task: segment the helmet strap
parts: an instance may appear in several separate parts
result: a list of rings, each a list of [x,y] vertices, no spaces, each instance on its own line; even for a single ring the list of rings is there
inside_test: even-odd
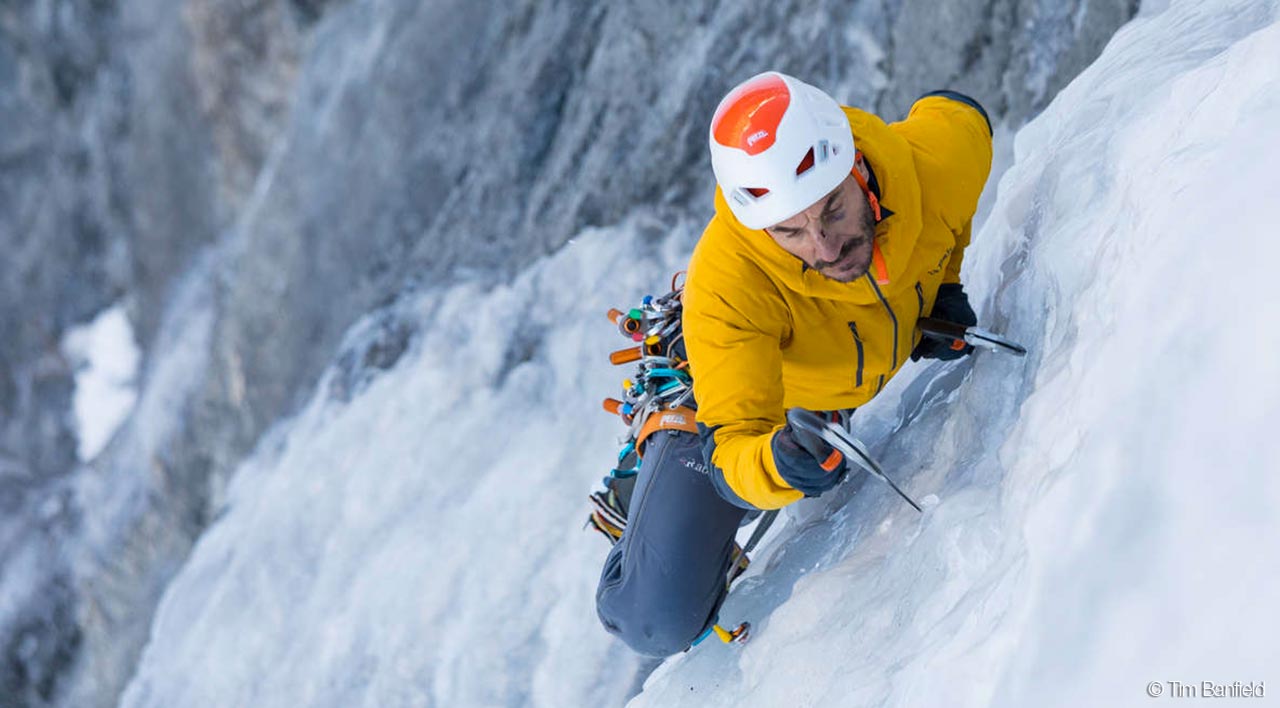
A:
[[[863,155],[860,150],[855,153],[856,159],[851,174],[855,179],[863,192],[874,215],[876,223],[880,222],[882,218],[881,208],[877,197],[871,190],[866,180],[858,169],[858,167],[863,161]]]
[[[855,154],[855,164],[851,172],[863,192],[874,215],[876,223],[880,222],[882,218],[881,208],[877,197],[870,189],[867,182],[858,169],[858,165],[863,164],[863,154],[858,150]],[[887,264],[880,246],[879,239],[874,239],[873,244],[873,259],[872,266],[874,270],[876,282],[881,285],[886,285],[890,282]]]

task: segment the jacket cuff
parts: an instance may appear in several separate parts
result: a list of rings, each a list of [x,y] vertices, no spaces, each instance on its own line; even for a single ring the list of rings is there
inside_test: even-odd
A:
[[[723,470],[713,463],[713,455],[715,448],[715,442],[714,435],[716,428],[709,428],[698,422],[698,430],[700,438],[700,443],[707,474],[711,481],[713,487],[719,496],[734,506],[751,511],[760,510],[760,508],[746,501],[734,491],[725,478]]]

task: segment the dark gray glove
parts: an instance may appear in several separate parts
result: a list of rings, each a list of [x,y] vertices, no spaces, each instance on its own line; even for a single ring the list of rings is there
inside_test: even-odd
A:
[[[774,435],[771,446],[777,468],[784,481],[793,488],[809,496],[817,496],[837,485],[843,478],[847,470],[847,464],[842,455],[817,435],[788,424]]]
[[[970,327],[977,324],[977,318],[960,283],[948,283],[940,286],[930,317]],[[924,336],[910,355],[913,362],[923,358],[945,360],[954,360],[973,352],[973,346],[966,344],[961,349],[953,349],[948,342]]]

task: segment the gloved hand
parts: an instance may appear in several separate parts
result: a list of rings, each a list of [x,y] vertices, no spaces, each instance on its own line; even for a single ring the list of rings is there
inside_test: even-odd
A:
[[[774,434],[771,445],[777,469],[785,482],[807,496],[817,496],[837,485],[843,478],[847,470],[847,464],[842,455],[817,435],[789,424]]]
[[[977,325],[977,318],[960,283],[948,283],[940,286],[933,308],[930,314],[931,317],[967,326]],[[923,337],[911,354],[912,361],[917,361],[923,358],[946,360],[954,360],[973,352],[973,346],[966,344],[962,349],[952,349],[949,342],[927,337]]]

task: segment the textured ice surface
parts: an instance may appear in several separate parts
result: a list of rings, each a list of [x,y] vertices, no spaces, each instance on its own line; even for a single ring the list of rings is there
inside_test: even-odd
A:
[[[858,419],[858,434],[911,494],[939,499],[919,516],[875,481],[852,481],[829,495],[790,506],[721,612],[725,622],[752,621],[756,630],[744,648],[709,643],[669,660],[650,675],[632,705],[1144,705],[1149,681],[1280,681],[1280,605],[1278,460],[1280,456],[1280,330],[1263,325],[1280,317],[1272,275],[1279,251],[1273,165],[1280,160],[1280,30],[1273,1],[1173,2],[1123,28],[1101,58],[1016,137],[1015,161],[967,258],[965,277],[983,323],[1029,346],[1026,360],[981,353],[962,363],[910,365]],[[399,304],[403,316],[431,323],[390,370],[353,394],[333,395],[331,375],[299,417],[278,429],[237,473],[224,511],[165,594],[142,665],[122,700],[125,706],[615,705],[630,694],[639,663],[598,627],[592,597],[605,544],[580,528],[586,490],[610,465],[618,426],[597,408],[621,377],[601,362],[619,342],[601,313],[657,290],[686,257],[699,224],[682,223],[657,247],[652,234],[671,225],[631,220],[616,228],[589,231],[500,289],[465,287]]]
[[[633,3],[443,0],[26,0],[0,12],[0,322],[0,586],[18,579],[29,591],[7,595],[0,611],[0,652],[20,659],[0,664],[0,696],[19,703],[114,706],[143,646],[159,595],[219,508],[229,477],[269,427],[299,409],[329,362],[342,358],[330,390],[353,392],[400,355],[411,323],[371,315],[363,325],[386,336],[364,340],[351,324],[413,287],[440,288],[477,277],[503,282],[589,226],[616,225],[632,212],[705,220],[709,184],[704,124],[718,99],[737,79],[778,67],[821,85],[842,100],[893,118],[924,91],[945,86],[974,95],[995,115],[1019,126],[1092,59],[1134,8],[1134,0],[895,0],[881,3],[685,0]],[[77,464],[72,408],[73,372],[56,345],[63,333],[115,302],[125,303],[144,362],[135,412],[89,464]],[[48,583],[31,581],[29,557],[37,557]],[[360,341],[334,355],[345,335]]]

